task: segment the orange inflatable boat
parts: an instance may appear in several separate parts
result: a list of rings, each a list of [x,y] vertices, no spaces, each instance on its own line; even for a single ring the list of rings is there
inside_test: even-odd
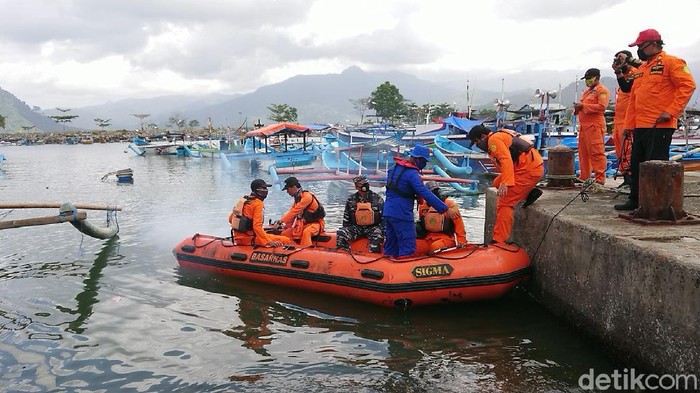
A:
[[[432,255],[395,259],[372,253],[360,251],[347,252],[335,250],[335,233],[326,233],[316,237],[313,247],[283,246],[274,248],[256,247],[236,244],[232,239],[200,234],[184,239],[172,251],[183,269],[189,268],[277,285],[297,288],[334,295],[390,307],[406,307],[469,301],[498,298],[516,286],[530,274],[530,260],[525,251],[514,245],[470,245],[466,247],[441,250]],[[367,239],[360,239],[352,244],[353,250],[367,250]]]

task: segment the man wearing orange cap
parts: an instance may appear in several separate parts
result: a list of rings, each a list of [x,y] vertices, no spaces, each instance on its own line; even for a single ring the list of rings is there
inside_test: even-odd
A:
[[[469,131],[470,147],[476,144],[481,150],[486,151],[500,173],[493,181],[493,186],[497,188],[498,199],[496,209],[496,218],[494,226],[493,241],[500,243],[505,242],[510,236],[513,224],[514,205],[525,199],[524,207],[533,203],[543,192],[535,186],[544,174],[543,159],[531,142],[522,138],[512,130],[504,129],[494,132],[482,125],[476,125]]]
[[[583,78],[588,89],[584,91],[579,102],[574,104],[574,114],[579,116],[580,125],[578,149],[580,173],[579,178],[584,181],[590,178],[592,169],[596,183],[605,184],[606,159],[604,149],[604,137],[606,129],[606,123],[604,115],[610,96],[609,90],[600,83],[600,69],[592,68],[587,70]]]
[[[639,192],[639,171],[640,163],[651,160],[668,160],[672,135],[677,126],[677,118],[684,109],[694,92],[696,85],[685,60],[667,54],[663,49],[663,42],[659,33],[653,29],[641,31],[636,40],[628,46],[637,46],[637,56],[644,62],[633,76],[634,81],[630,95],[630,100],[625,117],[625,132],[633,132],[631,163],[630,196],[626,203],[613,206],[617,210],[634,210],[638,208]]]

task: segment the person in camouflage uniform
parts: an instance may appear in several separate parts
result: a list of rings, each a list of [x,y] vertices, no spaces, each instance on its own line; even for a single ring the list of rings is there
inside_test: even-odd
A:
[[[350,242],[359,238],[366,237],[369,241],[369,251],[373,253],[380,253],[382,244],[384,239],[384,231],[382,217],[384,202],[381,196],[371,191],[369,181],[364,175],[354,177],[353,181],[357,192],[349,197],[346,202],[344,213],[342,227],[336,232],[336,248],[350,251]]]

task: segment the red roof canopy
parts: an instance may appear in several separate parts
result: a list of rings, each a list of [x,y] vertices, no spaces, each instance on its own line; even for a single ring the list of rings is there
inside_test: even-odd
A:
[[[246,133],[246,137],[265,137],[279,133],[307,134],[309,134],[313,131],[308,127],[292,123],[288,123],[277,123],[266,126],[265,127],[250,131]]]

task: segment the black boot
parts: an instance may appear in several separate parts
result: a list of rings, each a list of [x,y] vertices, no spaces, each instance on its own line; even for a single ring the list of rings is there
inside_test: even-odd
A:
[[[532,204],[541,196],[543,192],[538,188],[533,188],[528,194],[522,206],[524,208],[525,208]]]
[[[638,201],[630,198],[625,203],[621,204],[616,204],[614,205],[614,209],[620,211],[629,211],[636,210],[638,207]]]
[[[617,187],[620,188],[625,187],[625,186],[629,187],[631,178],[631,175],[623,174],[623,182]]]

